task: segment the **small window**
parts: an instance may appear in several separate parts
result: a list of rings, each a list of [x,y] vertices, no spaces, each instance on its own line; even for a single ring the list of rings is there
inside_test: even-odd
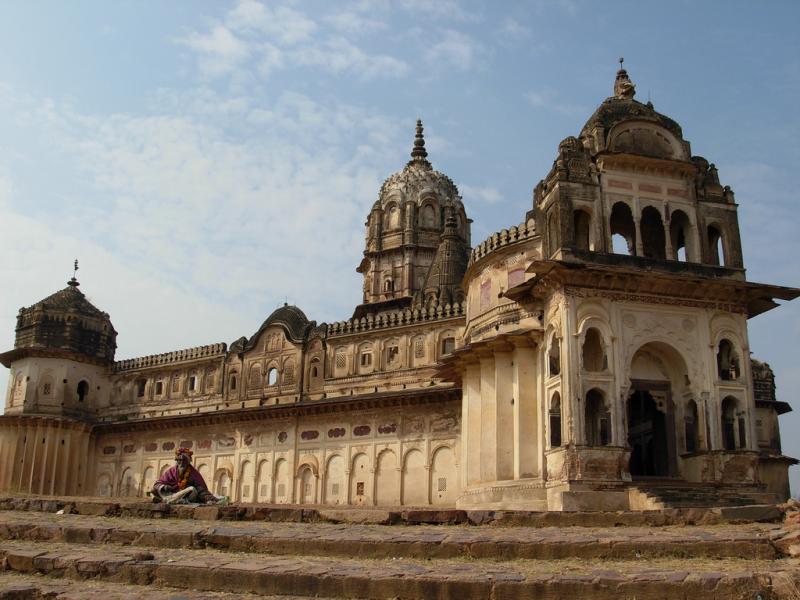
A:
[[[77,396],[79,402],[83,402],[86,398],[88,394],[89,389],[89,385],[87,381],[83,380],[78,383],[77,389]]]
[[[447,479],[444,477],[439,477],[438,480],[438,492],[442,493],[447,491]]]
[[[372,365],[372,351],[361,352],[360,363],[362,367],[367,367]]]
[[[267,377],[267,384],[271,386],[276,385],[277,381],[277,369],[273,367],[269,369]]]
[[[339,496],[339,484],[334,482],[331,486],[331,494],[334,498]]]
[[[197,383],[197,379],[195,375],[191,375],[188,380],[188,389],[191,393],[192,392],[196,390]]]
[[[277,497],[281,498],[285,497],[286,493],[285,484],[283,483],[279,483],[277,487]]]
[[[550,376],[555,376],[560,374],[560,341],[557,337],[553,336],[548,354],[548,372]]]
[[[345,368],[346,364],[346,356],[344,352],[337,352],[335,362],[336,360],[336,368]]]
[[[175,393],[179,392],[180,388],[180,380],[177,376],[172,379],[172,392]]]
[[[393,281],[390,279],[388,279],[384,281],[384,290],[385,292],[389,292],[393,291]]]
[[[561,407],[560,394],[555,392],[551,400],[549,415],[550,441],[550,447],[553,448],[560,447],[562,443],[561,436]]]
[[[359,496],[363,496],[364,494],[365,486],[364,482],[357,482],[356,487],[356,495]]]
[[[414,354],[415,358],[424,358],[425,354],[425,350],[424,339],[420,338],[415,341],[414,348]]]
[[[230,389],[231,391],[235,391],[237,386],[237,379],[236,375],[232,375],[230,379]]]
[[[161,381],[157,381],[155,385],[155,394],[160,397],[163,393],[163,382]]]
[[[318,368],[317,366],[313,366],[311,370],[311,376],[315,378],[318,377]]]
[[[46,382],[43,386],[43,394],[44,396],[48,396],[50,395],[52,390],[52,386],[50,382]]]
[[[142,379],[136,380],[136,394],[138,398],[144,397],[145,395],[146,384],[146,380]]]
[[[399,360],[399,346],[389,346],[387,349],[387,360],[388,364],[396,364]]]
[[[452,353],[455,349],[455,338],[451,337],[447,337],[442,340],[442,354],[444,355]]]

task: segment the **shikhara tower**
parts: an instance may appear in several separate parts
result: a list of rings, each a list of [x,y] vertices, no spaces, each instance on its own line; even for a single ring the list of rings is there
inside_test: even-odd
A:
[[[441,504],[468,507],[550,510],[652,508],[666,505],[774,501],[788,497],[788,466],[796,461],[781,454],[778,417],[789,405],[777,400],[770,366],[750,359],[746,319],[777,306],[773,299],[794,299],[800,291],[746,281],[734,193],[721,183],[715,165],[692,153],[678,123],[635,99],[635,86],[621,67],[613,89],[576,136],[563,139],[551,171],[535,187],[531,209],[520,221],[470,249],[470,222],[455,183],[431,167],[419,120],[410,161],[385,181],[367,218],[365,251],[357,270],[364,275],[363,300],[349,320],[319,325],[294,306],[279,306],[252,335],[232,342],[115,362],[116,333],[107,314],[87,302],[74,277],[65,289],[19,312],[15,347],[0,358],[12,370],[4,417],[0,417],[0,490],[51,494],[143,495],[170,461],[175,446],[192,447],[197,468],[216,492],[243,502],[311,503],[380,506]]]

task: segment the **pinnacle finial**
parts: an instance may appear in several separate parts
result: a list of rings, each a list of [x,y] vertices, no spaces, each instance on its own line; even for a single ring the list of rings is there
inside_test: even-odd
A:
[[[617,72],[614,87],[614,96],[621,99],[632,99],[635,94],[635,85],[629,78],[627,71],[623,68],[624,58],[620,56],[619,61],[620,67]]]
[[[414,145],[411,154],[412,161],[426,161],[427,153],[425,146],[425,142],[423,133],[424,129],[421,119],[417,119],[416,126],[416,131]]]
[[[68,281],[68,285],[74,287],[76,287],[80,285],[76,278],[77,271],[79,268],[78,263],[78,259],[74,259],[74,267],[73,274],[72,278]]]

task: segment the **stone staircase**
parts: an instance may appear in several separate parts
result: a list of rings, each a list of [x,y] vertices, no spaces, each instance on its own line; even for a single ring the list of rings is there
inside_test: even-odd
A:
[[[710,486],[706,484],[696,484],[672,480],[658,480],[636,482],[629,490],[631,498],[631,507],[642,510],[655,510],[667,508],[703,508],[757,505],[775,503],[777,499],[773,494],[765,492],[759,486],[747,486],[725,485]]]
[[[684,599],[754,599],[799,598],[800,563],[785,555],[783,513],[775,506],[669,509],[659,511],[547,513],[508,511],[410,510],[398,511],[255,505],[218,507],[167,506],[135,501],[111,501],[107,499],[0,497],[0,600],[54,598],[149,599],[318,598],[503,600],[515,598]]]

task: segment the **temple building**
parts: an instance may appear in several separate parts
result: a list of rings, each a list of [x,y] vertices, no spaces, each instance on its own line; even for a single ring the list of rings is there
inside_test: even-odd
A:
[[[799,295],[800,290],[746,281],[734,192],[721,184],[715,164],[693,154],[678,123],[638,100],[626,70],[619,68],[612,96],[603,101],[578,134],[561,141],[553,167],[534,188],[531,210],[510,220],[514,224],[472,247],[469,219],[456,184],[430,164],[419,120],[410,161],[385,181],[367,217],[365,250],[357,271],[363,275],[363,299],[347,321],[317,324],[295,306],[278,307],[250,336],[235,341],[116,361],[116,331],[109,316],[88,302],[74,276],[66,288],[18,312],[15,346],[0,357],[11,372],[0,429],[0,491],[53,495],[144,496],[181,446],[193,449],[195,465],[214,491],[240,502],[374,506],[447,506],[525,510],[648,509],[688,501],[717,504],[779,501],[789,497],[788,467],[797,462],[781,453],[778,416],[791,408],[776,399],[774,377],[768,365],[750,358],[747,320]]]

